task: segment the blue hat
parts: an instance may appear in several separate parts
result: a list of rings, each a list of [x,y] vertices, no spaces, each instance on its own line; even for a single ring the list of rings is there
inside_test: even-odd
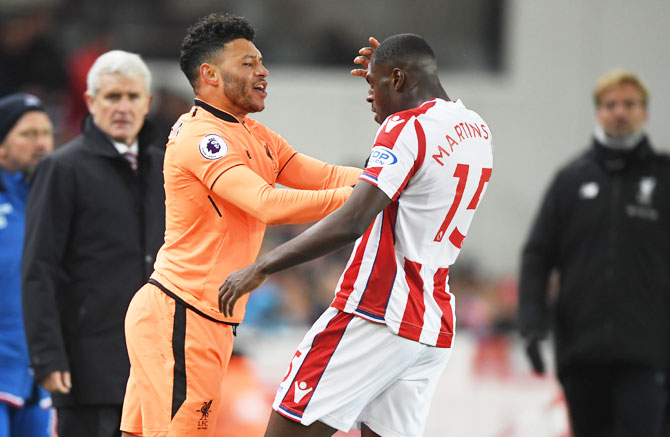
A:
[[[16,93],[7,96],[0,99],[0,144],[4,142],[5,138],[20,118],[26,113],[32,111],[40,111],[45,112],[45,108],[39,98],[29,94]]]

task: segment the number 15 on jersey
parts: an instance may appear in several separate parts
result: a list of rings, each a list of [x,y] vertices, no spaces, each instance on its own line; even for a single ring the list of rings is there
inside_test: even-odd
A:
[[[470,166],[466,164],[457,164],[453,177],[458,178],[458,182],[453,202],[442,224],[434,237],[434,242],[441,242],[461,203],[468,179],[468,175],[470,170]],[[492,169],[483,167],[477,188],[466,209],[469,210],[475,210],[479,203],[482,192],[486,183],[490,180]],[[449,237],[449,241],[455,246],[460,249],[465,236],[455,227]]]

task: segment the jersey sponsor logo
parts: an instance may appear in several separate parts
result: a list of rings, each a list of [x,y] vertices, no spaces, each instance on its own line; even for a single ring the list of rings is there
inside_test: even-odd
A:
[[[311,387],[307,388],[307,383],[303,381],[299,382],[295,382],[294,387],[294,403],[298,404],[305,396],[313,390],[313,388]]]
[[[385,128],[385,133],[389,133],[390,132],[398,125],[406,121],[397,115],[395,115],[387,121]]]
[[[227,144],[224,139],[217,135],[213,134],[209,134],[202,138],[199,144],[199,149],[202,156],[209,160],[215,160],[219,159],[223,157],[227,154],[228,150]]]
[[[586,199],[592,199],[596,198],[599,192],[599,185],[595,182],[587,182],[583,183],[579,189],[579,194],[581,198]]]
[[[380,146],[376,146],[372,148],[371,154],[368,161],[368,167],[385,167],[393,165],[397,163],[398,159],[392,151],[386,147]]]

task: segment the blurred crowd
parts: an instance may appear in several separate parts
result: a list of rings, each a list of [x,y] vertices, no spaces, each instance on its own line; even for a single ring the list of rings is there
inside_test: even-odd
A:
[[[18,92],[28,93],[39,97],[47,108],[47,113],[54,122],[56,145],[62,145],[80,133],[82,121],[87,112],[83,96],[86,89],[86,75],[96,58],[102,54],[116,47],[114,41],[104,29],[98,29],[74,43],[66,43],[61,29],[55,22],[57,15],[54,10],[39,7],[14,10],[10,13],[0,7],[0,96]],[[154,98],[150,119],[154,124],[159,135],[166,138],[172,124],[176,118],[190,107],[190,102],[180,95],[168,89],[163,88],[154,90]]]

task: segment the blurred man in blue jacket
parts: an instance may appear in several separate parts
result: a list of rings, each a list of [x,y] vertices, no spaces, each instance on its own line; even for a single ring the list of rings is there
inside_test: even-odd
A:
[[[23,322],[21,303],[21,261],[23,246],[25,215],[25,204],[28,193],[27,179],[39,159],[52,151],[54,144],[52,124],[40,100],[33,96],[25,94],[13,94],[0,99],[0,437],[46,437],[51,435],[52,427],[51,400],[47,392],[35,383],[30,367]]]

